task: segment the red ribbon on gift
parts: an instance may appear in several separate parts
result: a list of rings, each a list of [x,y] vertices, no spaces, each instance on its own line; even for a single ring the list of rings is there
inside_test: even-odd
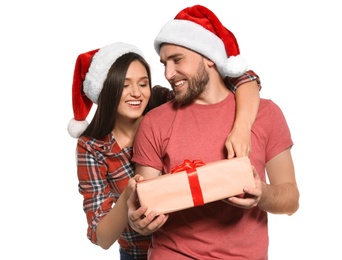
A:
[[[198,176],[196,169],[196,167],[200,167],[205,165],[206,164],[199,160],[194,160],[192,161],[188,160],[184,160],[184,163],[176,166],[171,169],[171,174],[183,171],[187,172],[188,179],[193,200],[194,206],[204,205],[204,202],[202,192],[199,181]]]

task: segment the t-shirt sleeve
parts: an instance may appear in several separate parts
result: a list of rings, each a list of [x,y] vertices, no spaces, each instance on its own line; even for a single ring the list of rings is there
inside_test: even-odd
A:
[[[291,135],[291,133],[284,115],[282,111],[278,105],[271,101],[269,105],[273,106],[272,112],[270,113],[268,123],[269,121],[269,129],[267,146],[266,153],[266,162],[267,162],[280,153],[285,150],[293,146],[293,141]]]
[[[148,114],[144,116],[141,122],[136,135],[133,146],[133,156],[132,161],[140,164],[146,166],[152,167],[161,171],[163,167],[163,162],[161,156],[162,153],[161,148],[160,133],[158,133],[158,128],[153,127],[153,123],[151,119]]]

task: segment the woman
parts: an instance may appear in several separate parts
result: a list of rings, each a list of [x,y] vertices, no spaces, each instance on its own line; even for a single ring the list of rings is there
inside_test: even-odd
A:
[[[87,237],[94,243],[107,250],[115,241],[119,242],[121,259],[147,259],[147,251],[151,237],[138,234],[128,225],[126,202],[133,188],[134,166],[132,160],[132,146],[136,131],[143,116],[148,110],[154,108],[148,105],[150,97],[152,106],[160,105],[157,101],[166,93],[166,97],[172,98],[172,93],[167,93],[159,87],[153,88],[154,92],[151,96],[151,74],[149,66],[138,48],[124,43],[114,43],[100,49],[81,54],[77,58],[74,75],[72,96],[73,100],[74,118],[70,122],[68,128],[69,134],[78,139],[77,148],[77,170],[79,182],[79,191],[84,197],[83,207],[88,221]],[[98,105],[93,118],[88,126],[86,119],[94,102]],[[240,82],[257,85],[254,78],[246,76]],[[253,104],[258,103],[258,96],[254,100],[248,99]],[[234,85],[239,87],[239,81]],[[157,94],[162,90],[163,95]],[[249,87],[248,92],[252,92]]]

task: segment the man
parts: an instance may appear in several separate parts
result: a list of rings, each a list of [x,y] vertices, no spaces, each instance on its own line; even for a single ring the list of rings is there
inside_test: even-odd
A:
[[[233,34],[223,26],[216,16],[205,7],[197,5],[183,10],[171,21],[162,28],[155,41],[155,47],[165,68],[165,76],[170,83],[175,93],[175,100],[159,107],[146,115],[142,121],[135,140],[133,161],[136,161],[136,174],[142,175],[144,179],[152,178],[164,173],[169,173],[173,167],[182,163],[184,159],[201,160],[206,163],[227,158],[225,143],[226,133],[230,131],[234,123],[236,102],[233,94],[226,88],[222,79],[226,76],[240,76],[245,70],[244,62],[241,58],[236,40]],[[291,153],[291,148],[293,144],[288,126],[280,108],[270,100],[261,99],[257,116],[252,128],[252,151],[250,158],[253,168],[255,186],[244,188],[245,197],[233,197],[165,215],[155,216],[153,211],[143,218],[146,208],[146,204],[136,210],[132,198],[129,202],[129,221],[131,226],[142,234],[154,233],[149,252],[149,259],[268,259],[268,238],[267,213],[292,215],[299,208],[299,196]],[[266,171],[269,182],[266,182]]]

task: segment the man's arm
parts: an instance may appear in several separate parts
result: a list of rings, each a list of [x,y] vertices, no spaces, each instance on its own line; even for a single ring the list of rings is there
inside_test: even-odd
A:
[[[270,183],[268,184],[260,180],[259,176],[255,169],[254,170],[255,187],[247,187],[243,190],[248,195],[243,198],[234,197],[228,198],[228,203],[243,208],[251,208],[257,206],[269,213],[278,214],[283,214],[292,215],[299,209],[299,192],[296,181],[294,168],[290,150],[292,148],[288,148],[270,160],[266,165],[267,175]]]
[[[156,177],[160,175],[161,175],[161,171],[154,168],[148,166],[144,166],[140,164],[136,163],[135,170],[135,174],[139,174],[145,180]]]
[[[146,205],[137,205],[138,198],[137,198],[136,189],[131,195],[127,202],[128,210],[128,221],[130,226],[137,232],[143,235],[148,235],[152,233],[161,227],[165,223],[168,218],[168,215],[160,215],[156,217],[156,213],[152,210],[148,215],[144,215],[148,209]],[[140,181],[156,177],[161,174],[160,170],[150,167],[141,165],[137,163],[135,169],[136,177],[139,176]]]
[[[291,215],[297,211],[299,207],[299,196],[300,196],[296,181],[294,167],[290,150],[292,148],[289,148],[273,158],[266,164],[266,168],[267,174],[270,184],[262,183],[262,196],[258,205],[261,208],[268,212],[276,214],[286,214]]]

